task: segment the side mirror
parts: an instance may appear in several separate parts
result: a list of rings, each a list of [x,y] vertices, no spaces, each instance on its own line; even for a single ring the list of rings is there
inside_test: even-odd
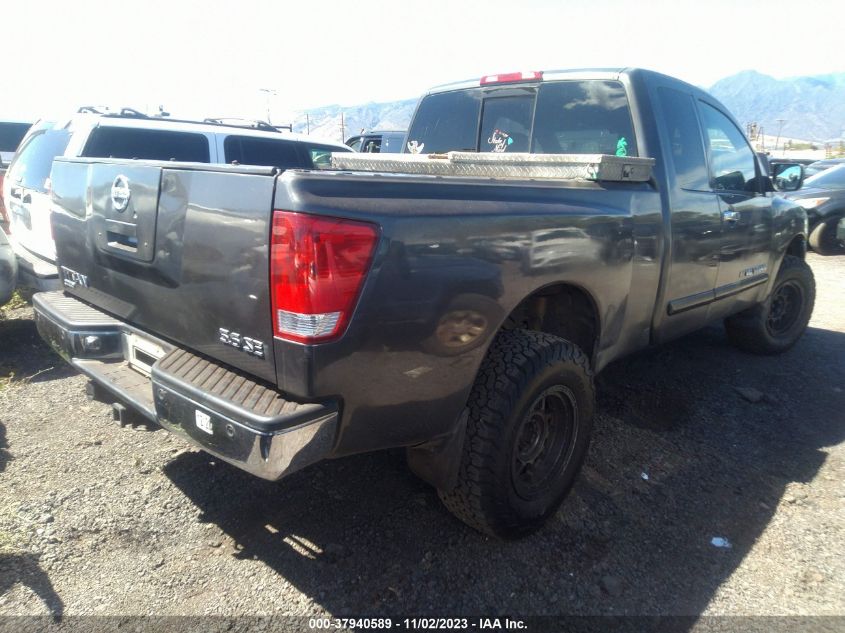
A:
[[[775,165],[772,175],[772,179],[773,185],[776,191],[796,191],[802,187],[805,176],[805,169],[803,165],[797,164],[780,163]]]

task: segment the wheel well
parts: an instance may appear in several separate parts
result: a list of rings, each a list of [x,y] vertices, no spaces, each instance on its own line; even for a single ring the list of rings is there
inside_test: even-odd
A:
[[[802,235],[796,235],[792,240],[787,247],[786,252],[787,255],[792,255],[798,257],[803,260],[806,256],[807,248],[806,238]]]
[[[509,315],[502,326],[503,330],[521,328],[539,331],[558,336],[578,345],[592,362],[599,332],[599,319],[596,307],[590,295],[581,288],[566,284],[556,284],[539,289],[522,301]]]

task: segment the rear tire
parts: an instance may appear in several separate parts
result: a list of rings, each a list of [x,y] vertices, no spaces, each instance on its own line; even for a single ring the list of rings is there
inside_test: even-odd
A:
[[[841,255],[845,254],[845,241],[837,238],[837,231],[840,218],[836,218],[821,224],[814,229],[810,235],[809,240],[809,244],[813,251],[821,255],[826,256]]]
[[[502,538],[516,538],[534,532],[558,508],[574,482],[588,449],[595,399],[592,374],[587,357],[577,346],[561,338],[530,330],[512,330],[499,333],[482,363],[468,402],[469,416],[457,484],[450,490],[439,490],[440,497],[449,510],[468,525],[482,532]]]
[[[752,353],[765,355],[778,354],[786,351],[792,347],[804,333],[813,311],[815,296],[815,284],[812,270],[805,261],[795,256],[787,255],[783,260],[770,296],[764,302],[725,320],[725,325],[729,341],[738,348]]]

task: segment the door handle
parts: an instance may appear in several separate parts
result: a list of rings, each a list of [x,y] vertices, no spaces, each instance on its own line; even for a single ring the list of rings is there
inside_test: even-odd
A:
[[[722,219],[728,223],[733,224],[737,223],[740,219],[740,212],[732,210],[727,210],[722,212]]]

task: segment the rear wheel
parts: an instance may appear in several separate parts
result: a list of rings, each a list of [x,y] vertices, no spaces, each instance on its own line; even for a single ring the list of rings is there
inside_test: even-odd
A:
[[[840,217],[821,224],[814,229],[809,238],[809,243],[813,251],[821,255],[841,255],[845,254],[845,240],[839,238],[837,234]]]
[[[812,270],[806,262],[798,257],[787,255],[783,261],[771,293],[765,302],[725,320],[726,332],[731,343],[743,350],[760,354],[775,354],[784,352],[793,346],[803,334],[811,317],[815,298],[815,284]]]
[[[557,337],[529,330],[511,330],[498,335],[482,364],[468,403],[469,414],[458,482],[452,490],[440,491],[441,499],[451,512],[474,529],[503,538],[516,538],[536,530],[557,509],[572,485],[587,451],[594,407],[594,387],[587,357],[576,345]]]

